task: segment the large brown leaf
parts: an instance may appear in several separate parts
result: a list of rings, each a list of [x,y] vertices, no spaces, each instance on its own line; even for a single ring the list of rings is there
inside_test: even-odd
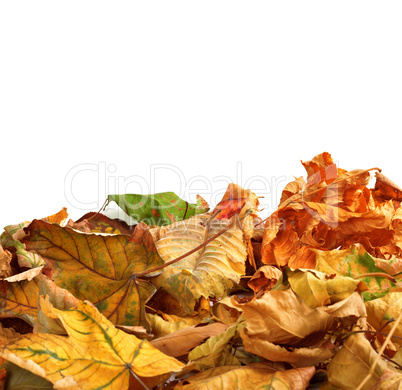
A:
[[[65,228],[39,220],[34,220],[26,229],[28,235],[23,241],[27,249],[35,253],[39,253],[52,270],[52,276],[56,284],[68,290],[79,299],[92,301],[100,311],[115,324],[126,325],[139,325],[148,326],[145,316],[144,307],[146,302],[156,289],[148,281],[136,278],[136,274],[163,264],[157,252],[148,228],[143,224],[138,225],[132,236],[88,234],[78,232],[70,228]]]

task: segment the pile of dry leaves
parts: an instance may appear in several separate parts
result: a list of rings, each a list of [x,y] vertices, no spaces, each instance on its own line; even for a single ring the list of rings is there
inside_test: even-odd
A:
[[[194,205],[180,199],[174,193],[109,195],[108,202],[114,201],[139,223],[133,226],[99,213],[88,213],[76,222],[69,220],[65,209],[49,217],[6,227],[0,237],[0,382],[5,389],[271,389],[305,389],[315,382],[323,389],[398,389],[402,384],[402,285],[399,275],[402,271],[402,190],[376,169],[347,171],[336,166],[329,153],[325,152],[302,164],[307,172],[307,179],[297,178],[285,186],[278,209],[263,222],[258,216],[258,197],[253,193],[232,183],[220,202],[212,211],[200,196]],[[375,188],[368,188],[371,171],[375,171]]]

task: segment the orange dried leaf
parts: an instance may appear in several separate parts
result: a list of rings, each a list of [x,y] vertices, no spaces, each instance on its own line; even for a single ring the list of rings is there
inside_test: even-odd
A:
[[[279,278],[283,273],[277,268],[273,266],[266,265],[259,268],[248,282],[248,286],[257,294],[260,290],[266,291],[271,289],[276,283]]]

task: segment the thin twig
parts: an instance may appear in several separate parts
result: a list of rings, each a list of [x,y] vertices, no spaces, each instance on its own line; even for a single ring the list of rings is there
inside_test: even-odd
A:
[[[131,368],[130,370],[129,370],[131,374],[138,382],[141,386],[142,388],[143,386],[144,390],[150,390],[141,380],[133,371]]]
[[[89,220],[93,218],[97,215],[106,207],[108,200],[108,198],[106,198],[105,202],[103,204],[99,210],[99,211],[94,214],[94,215],[87,219],[88,220]]]
[[[370,368],[369,372],[360,384],[356,390],[361,390],[366,383],[371,377],[374,371],[376,366],[382,355],[393,334],[396,330],[399,324],[402,319],[402,311],[401,311],[391,330],[381,348],[376,358]]]
[[[385,337],[389,334],[378,331],[362,330],[356,330],[358,331],[354,331],[348,332],[342,336],[342,339],[344,339],[348,337],[353,334],[358,333],[369,333],[375,335],[380,335]],[[397,336],[393,336],[393,338],[400,340],[402,340],[402,337]]]

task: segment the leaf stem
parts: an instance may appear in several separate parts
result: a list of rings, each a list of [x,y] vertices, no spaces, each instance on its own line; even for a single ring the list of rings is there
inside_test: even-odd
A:
[[[367,273],[355,276],[353,279],[359,279],[365,277],[382,277],[387,279],[394,283],[397,283],[397,280],[388,274],[380,272],[375,272],[373,273]]]

